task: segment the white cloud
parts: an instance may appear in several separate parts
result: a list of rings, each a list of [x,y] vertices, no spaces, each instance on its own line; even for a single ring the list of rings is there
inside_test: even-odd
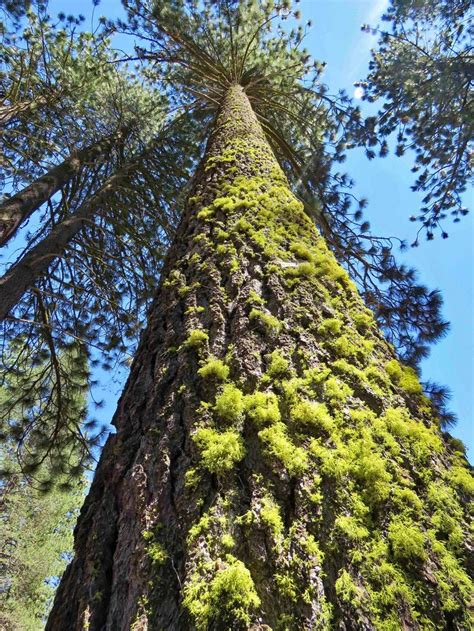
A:
[[[365,75],[365,68],[370,56],[370,51],[377,41],[378,36],[363,32],[360,36],[350,60],[349,75],[355,81],[361,78],[361,75]],[[367,24],[372,27],[375,27],[386,10],[389,4],[389,0],[374,0],[363,20],[363,24]],[[359,98],[354,94],[355,98]]]

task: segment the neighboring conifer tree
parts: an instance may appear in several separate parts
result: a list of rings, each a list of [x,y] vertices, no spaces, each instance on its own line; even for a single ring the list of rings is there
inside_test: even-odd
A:
[[[18,469],[14,458],[2,445],[0,460],[2,466],[12,466],[17,469],[2,485],[0,496],[0,538],[1,542],[0,627],[5,631],[39,631],[44,628],[45,620],[51,607],[57,582],[71,557],[73,542],[73,530],[84,496],[84,482],[76,480],[75,487],[66,489],[56,488],[45,495],[38,491]]]
[[[390,31],[379,30],[371,25],[363,25],[363,30],[380,34],[379,46],[373,51],[367,78],[358,84],[364,88],[364,98],[372,102],[382,100],[383,105],[377,116],[367,119],[366,124],[370,145],[377,145],[377,136],[396,138],[395,155],[402,156],[411,148],[417,153],[412,171],[417,175],[412,189],[424,193],[419,214],[411,215],[411,220],[422,223],[413,245],[417,245],[420,233],[431,241],[438,232],[446,239],[448,216],[458,223],[468,212],[463,195],[472,179],[472,141],[474,134],[474,106],[472,96],[472,84],[474,71],[472,57],[472,22],[474,15],[473,3],[468,0],[391,0],[383,19],[392,27]],[[389,146],[384,140],[382,154],[386,155]],[[369,157],[376,156],[372,148],[368,147]]]
[[[10,421],[13,436],[5,438],[6,428],[1,423],[0,465],[2,476],[0,492],[0,628],[5,631],[38,631],[43,628],[53,600],[55,590],[60,577],[71,557],[73,542],[73,530],[84,496],[86,482],[83,476],[79,476],[72,483],[68,482],[71,464],[66,468],[66,476],[58,461],[53,465],[47,462],[30,469],[28,475],[24,475],[25,456],[42,437],[38,425],[25,432],[19,419],[21,408],[11,412]],[[70,416],[84,417],[84,395],[80,388],[75,388],[75,396],[68,401]],[[10,388],[0,387],[0,401],[7,399],[15,386],[15,378],[10,376],[9,381]],[[36,377],[41,373],[41,366],[35,366]],[[77,463],[72,446],[70,457]],[[55,485],[51,488],[51,477],[55,479]],[[63,393],[64,398],[68,397],[69,393]]]
[[[160,25],[162,57],[177,63],[183,80],[187,70],[198,75],[217,109],[206,150],[162,274],[159,290],[114,419],[117,433],[109,437],[75,532],[75,557],[62,579],[46,629],[53,631],[232,629],[468,629],[470,582],[467,573],[467,508],[473,486],[461,445],[441,433],[435,409],[423,393],[415,371],[399,363],[344,269],[340,266],[292,191],[267,139],[273,128],[261,124],[263,94],[253,92],[257,81],[272,95],[272,69],[287,77],[283,51],[262,40],[245,20],[229,20],[234,26],[229,67],[222,64],[222,40],[212,40],[212,12],[201,18],[204,33],[215,45],[214,58],[196,54],[197,41],[176,30],[198,6],[192,1],[183,15],[181,3],[155,3],[155,14],[144,18]],[[137,2],[131,19],[145,9]],[[238,2],[218,5],[231,10]]]

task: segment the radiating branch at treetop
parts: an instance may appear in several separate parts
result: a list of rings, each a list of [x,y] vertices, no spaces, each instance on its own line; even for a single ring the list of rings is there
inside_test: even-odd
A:
[[[175,86],[173,97],[186,103],[190,93],[205,114],[212,115],[223,91],[236,80],[243,85],[274,151],[287,170],[297,193],[301,197],[338,258],[351,272],[391,342],[397,347],[403,360],[416,364],[428,354],[429,344],[441,339],[448,329],[441,315],[442,300],[438,292],[429,290],[418,282],[415,271],[397,263],[394,251],[397,245],[404,248],[406,243],[396,238],[380,238],[370,234],[369,225],[362,217],[365,200],[358,202],[350,191],[353,182],[346,175],[335,170],[337,163],[344,161],[347,149],[354,145],[366,126],[358,108],[354,107],[343,93],[335,97],[330,95],[319,77],[325,64],[313,60],[300,45],[304,37],[304,26],[285,31],[277,22],[294,16],[289,8],[282,4],[208,3],[204,19],[192,2],[185,11],[172,3],[153,3],[154,15],[159,16],[159,23],[147,17],[148,3],[126,2],[130,20],[128,24],[119,24],[117,28],[142,36],[148,48],[136,47],[137,58],[144,55],[146,75],[162,83],[164,89],[171,90]],[[239,47],[233,39],[231,29],[239,31]],[[278,39],[273,36],[273,26],[279,34]],[[358,205],[352,210],[352,200]]]

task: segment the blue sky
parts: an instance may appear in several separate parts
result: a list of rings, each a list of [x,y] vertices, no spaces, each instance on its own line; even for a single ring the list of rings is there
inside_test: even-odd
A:
[[[400,258],[418,270],[421,281],[432,289],[439,288],[444,298],[444,317],[451,322],[451,330],[446,338],[433,347],[430,357],[422,363],[422,377],[448,386],[452,392],[451,408],[460,419],[452,433],[462,439],[469,448],[471,462],[474,454],[474,416],[473,412],[474,358],[473,314],[474,310],[473,259],[474,227],[471,214],[458,223],[445,225],[450,236],[448,240],[435,239],[407,252]],[[370,49],[376,45],[376,38],[361,32],[360,27],[364,22],[376,26],[389,0],[301,0],[300,5],[303,21],[311,18],[313,25],[304,43],[313,57],[328,62],[323,80],[329,85],[331,94],[344,87],[351,96],[354,91],[354,82],[365,77],[370,56]],[[367,197],[370,202],[365,217],[370,221],[374,234],[392,235],[413,241],[417,225],[409,222],[408,217],[419,209],[420,197],[410,190],[414,175],[410,171],[413,156],[409,154],[401,158],[391,156],[369,162],[360,150],[350,152],[344,168],[356,182],[355,193],[360,197]],[[92,0],[49,0],[50,13],[54,15],[61,11],[77,15],[81,13],[86,17],[85,28],[91,28]],[[107,386],[103,394],[107,404],[100,412],[100,421],[110,422],[123,383],[120,377],[116,382]],[[94,23],[101,14],[111,18],[123,16],[120,0],[102,0],[94,12]],[[124,49],[128,43],[122,38],[113,43]],[[472,193],[465,204],[472,207]]]

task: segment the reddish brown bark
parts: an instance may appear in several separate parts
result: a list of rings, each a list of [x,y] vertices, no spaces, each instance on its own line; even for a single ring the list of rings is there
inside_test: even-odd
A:
[[[417,382],[399,367],[344,271],[339,267],[291,192],[242,89],[233,85],[225,98],[174,243],[168,255],[159,290],[114,419],[117,432],[108,439],[75,532],[75,557],[62,579],[47,626],[48,631],[204,630],[335,629],[353,630],[390,628],[419,629],[426,623],[462,630],[466,607],[461,591],[444,573],[456,607],[446,614],[438,574],[442,558],[429,547],[427,534],[433,510],[426,499],[428,481],[447,479],[452,454],[440,437]],[[414,488],[425,500],[417,516],[408,513],[410,540],[423,540],[403,564],[403,546],[396,548],[395,528],[401,510],[396,493]],[[398,408],[401,422],[431,443],[432,451],[412,452],[407,438],[390,427],[387,411]],[[416,602],[405,595],[416,594]]]

